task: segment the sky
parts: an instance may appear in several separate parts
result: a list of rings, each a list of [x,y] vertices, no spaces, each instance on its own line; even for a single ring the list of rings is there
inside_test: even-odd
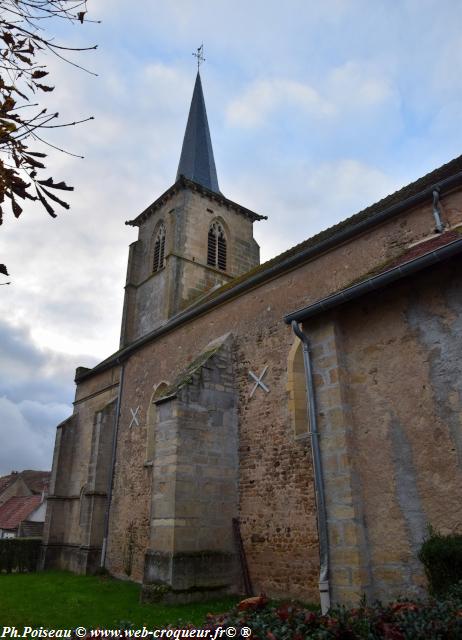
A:
[[[28,207],[17,221],[8,215],[0,231],[0,256],[9,268],[11,285],[0,287],[0,474],[25,468],[50,469],[56,425],[72,413],[75,367],[92,366],[118,348],[128,245],[136,239],[136,229],[125,225],[174,183],[196,72],[194,52],[203,41],[206,59],[201,73],[220,188],[227,197],[269,218],[254,225],[262,262],[364,208],[462,153],[461,109],[462,105],[462,4],[454,0],[277,0],[170,0],[138,0],[130,5],[120,0],[88,0],[89,17],[102,23],[49,25],[57,40],[76,47],[98,44],[98,50],[79,54],[72,59],[96,73],[97,77],[54,59],[47,59],[55,91],[44,98],[68,122],[94,115],[92,122],[51,132],[47,140],[85,158],[81,159],[49,150],[49,175],[73,185],[69,211],[62,210],[54,221],[38,206]]]

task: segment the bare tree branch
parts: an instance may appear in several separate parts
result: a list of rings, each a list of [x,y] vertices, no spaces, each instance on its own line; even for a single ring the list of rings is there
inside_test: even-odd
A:
[[[54,20],[64,19],[72,23],[99,22],[87,19],[87,0],[0,0],[0,225],[4,213],[11,211],[15,217],[19,217],[23,210],[17,199],[38,201],[52,217],[56,217],[51,201],[67,209],[70,205],[56,196],[49,189],[73,190],[63,182],[54,182],[52,178],[42,179],[42,172],[46,170],[45,162],[46,154],[30,148],[30,144],[37,142],[72,156],[81,157],[53,144],[40,135],[41,131],[78,125],[94,118],[92,116],[69,122],[48,123],[59,118],[58,112],[48,113],[36,100],[37,94],[53,92],[54,88],[48,81],[49,73],[41,58],[50,53],[67,63],[91,74],[96,75],[62,53],[82,52],[96,49],[97,45],[85,47],[69,47],[57,42],[48,30]],[[0,264],[0,274],[8,276],[6,265]],[[32,95],[36,99],[31,102]]]

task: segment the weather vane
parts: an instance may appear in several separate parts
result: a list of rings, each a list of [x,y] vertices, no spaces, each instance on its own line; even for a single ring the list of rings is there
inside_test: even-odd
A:
[[[203,51],[204,47],[202,42],[200,47],[197,48],[197,52],[196,53],[192,53],[193,56],[197,58],[197,65],[198,71],[201,64],[205,61],[205,57],[203,55]]]

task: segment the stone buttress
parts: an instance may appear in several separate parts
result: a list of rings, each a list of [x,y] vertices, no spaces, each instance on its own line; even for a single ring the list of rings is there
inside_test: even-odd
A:
[[[161,593],[164,599],[187,600],[220,592],[235,591],[238,586],[238,568],[233,534],[232,521],[238,514],[238,462],[237,395],[233,371],[231,336],[226,336],[209,344],[205,350],[155,402],[157,412],[155,426],[149,549],[145,555],[144,596],[147,600],[156,599]]]

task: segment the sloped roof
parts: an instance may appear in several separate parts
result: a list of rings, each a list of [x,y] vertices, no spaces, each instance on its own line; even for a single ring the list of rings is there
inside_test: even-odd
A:
[[[432,192],[435,187],[442,187],[441,197],[445,196],[445,191],[462,185],[462,155],[408,185],[333,226],[311,237],[270,260],[254,268],[213,291],[209,295],[171,319],[165,324],[116,352],[75,379],[79,382],[114,365],[149,341],[189,320],[234,297],[304,263],[318,255],[393,217],[406,210],[428,200],[431,208]],[[149,211],[147,209],[142,215],[127,224],[139,224],[139,219]]]
[[[182,148],[176,179],[178,180],[181,175],[219,194],[219,188],[205,104],[200,75],[198,71],[196,79],[186,128]]]
[[[43,490],[47,491],[51,475],[51,471],[25,470],[20,472],[13,472],[5,476],[0,477],[0,494],[4,492],[8,487],[20,478],[21,478],[33,494],[41,494]]]
[[[408,200],[427,190],[439,185],[443,181],[459,173],[462,181],[462,155],[429,173],[408,185],[346,219],[322,231],[299,244],[294,246],[266,262],[239,276],[220,288],[213,291],[208,299],[219,296],[223,291],[230,289],[260,272],[266,272],[271,268],[298,256],[307,250],[313,248],[327,240],[333,238],[343,230],[353,229],[366,221],[371,220],[403,203],[403,210]]]
[[[11,474],[4,476],[0,477],[0,495],[17,479],[18,475],[19,474]]]
[[[400,279],[414,274],[439,262],[450,258],[462,252],[462,225],[432,238],[419,243],[408,249],[392,260],[375,268],[371,271],[354,280],[347,286],[288,314],[283,318],[288,325],[293,321],[300,322],[358,298],[371,292],[395,282]]]
[[[40,493],[44,490],[47,491],[49,484],[51,475],[51,471],[46,471],[26,470],[19,473],[29,488],[33,493]]]
[[[28,517],[41,503],[41,496],[37,495],[32,495],[34,496],[13,497],[6,501],[0,508],[0,529],[13,530],[17,529],[20,523]]]
[[[176,395],[181,388],[192,383],[195,375],[200,372],[202,368],[206,367],[211,358],[221,349],[230,338],[231,334],[228,333],[211,341],[203,350],[196,359],[189,364],[186,369],[181,372],[170,386],[165,389],[160,397],[154,400],[155,404],[159,404],[166,400]]]

